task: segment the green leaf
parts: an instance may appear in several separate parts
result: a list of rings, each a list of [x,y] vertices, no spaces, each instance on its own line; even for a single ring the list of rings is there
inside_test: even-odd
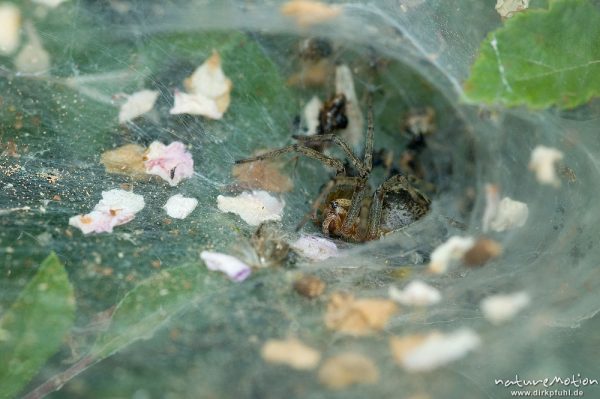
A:
[[[479,56],[472,67],[471,74],[465,85],[466,100],[470,102],[495,103],[502,103],[509,106],[526,105],[537,110],[554,105],[563,108],[571,108],[586,102],[600,93],[600,11],[587,0],[561,0],[551,2],[549,10],[531,10],[518,14],[506,21],[505,25],[490,34],[482,44]]]
[[[75,305],[73,290],[64,267],[53,252],[43,262],[36,274],[23,290],[16,301],[0,320],[0,398],[12,397],[21,390],[26,383],[35,375],[48,358],[56,352],[61,345],[64,337],[72,325],[74,317]]]
[[[191,266],[182,266],[163,271],[145,280],[128,292],[118,304],[113,314],[109,328],[99,336],[89,354],[97,361],[109,356],[138,340],[152,337],[155,331],[168,322],[171,317],[183,310],[192,303],[203,291],[205,271],[197,265]]]

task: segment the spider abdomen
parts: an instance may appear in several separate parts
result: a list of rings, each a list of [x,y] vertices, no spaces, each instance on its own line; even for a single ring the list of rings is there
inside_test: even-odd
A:
[[[394,231],[398,230],[411,224],[418,220],[428,212],[429,208],[429,200],[423,196],[417,194],[417,198],[413,198],[407,191],[403,189],[386,191],[383,198],[383,203],[380,221],[380,232],[385,234]]]

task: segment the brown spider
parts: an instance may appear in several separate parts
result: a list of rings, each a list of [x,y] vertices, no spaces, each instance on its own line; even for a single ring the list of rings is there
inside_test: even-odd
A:
[[[324,234],[341,238],[348,241],[361,242],[379,238],[383,235],[400,229],[418,220],[428,212],[431,201],[423,194],[411,186],[406,176],[399,174],[390,177],[377,188],[369,203],[368,196],[370,190],[369,179],[372,168],[374,131],[372,106],[369,105],[367,134],[364,151],[364,159],[361,161],[344,141],[334,134],[327,134],[308,136],[292,136],[300,142],[253,157],[236,161],[236,164],[263,160],[294,152],[315,159],[336,170],[336,174],[323,189],[313,204],[310,214],[314,219],[321,208],[320,223]],[[347,174],[344,162],[324,154],[304,144],[306,143],[331,143],[338,146],[346,155],[353,171],[351,175]],[[298,227],[304,224],[305,219]],[[321,207],[324,200],[325,206]]]

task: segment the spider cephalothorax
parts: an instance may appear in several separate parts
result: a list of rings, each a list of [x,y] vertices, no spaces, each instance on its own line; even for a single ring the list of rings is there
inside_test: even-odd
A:
[[[293,152],[315,159],[336,170],[336,175],[326,184],[313,204],[310,214],[313,219],[319,220],[324,234],[358,242],[376,239],[383,235],[400,229],[416,221],[429,211],[430,203],[429,199],[411,185],[405,176],[399,174],[392,176],[378,186],[371,196],[369,182],[373,161],[373,140],[374,132],[372,110],[369,106],[367,135],[363,160],[359,159],[345,142],[333,134],[325,134],[309,136],[293,136],[300,142],[250,158],[236,161],[236,163],[243,163],[266,159]],[[338,159],[322,153],[310,147],[309,144],[320,144],[331,143],[339,147],[346,155],[353,173],[349,175],[343,162]]]

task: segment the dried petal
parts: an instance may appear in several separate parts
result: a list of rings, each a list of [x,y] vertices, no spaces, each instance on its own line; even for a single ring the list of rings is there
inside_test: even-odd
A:
[[[74,216],[69,219],[69,224],[82,230],[85,235],[94,232],[98,233],[105,232],[111,233],[114,227],[124,224],[134,219],[136,213],[143,209],[145,205],[143,197],[128,191],[117,189],[102,192],[102,200],[94,207],[93,211],[85,215]]]
[[[358,353],[346,352],[330,358],[325,361],[319,371],[318,377],[320,382],[327,387],[331,389],[337,390],[345,388],[354,384],[375,384],[379,379],[379,372],[375,364],[370,358]]]
[[[335,5],[331,5],[317,1],[311,0],[292,0],[283,4],[281,8],[282,14],[293,18],[300,27],[307,27],[314,24],[321,23],[334,18],[340,15],[342,11],[341,7]]]
[[[148,179],[148,177],[144,163],[144,154],[146,150],[144,147],[136,144],[127,144],[120,147],[104,152],[101,156],[101,162],[104,166],[107,173],[122,174],[138,179]]]
[[[350,294],[336,293],[331,296],[325,317],[325,324],[329,329],[352,335],[367,335],[383,329],[392,315],[396,312],[397,308],[396,304],[390,300],[380,299],[354,299]]]
[[[413,372],[418,372],[429,371],[461,358],[480,345],[480,339],[476,333],[469,329],[461,329],[448,334],[443,334],[439,332],[433,332],[424,336],[414,335],[402,337],[395,337],[391,338],[390,343],[391,349],[397,362],[408,371]]]
[[[429,306],[438,303],[441,299],[441,294],[437,289],[419,280],[416,280],[409,283],[402,291],[393,286],[389,287],[389,295],[392,300],[406,306]]]
[[[148,148],[144,156],[146,173],[150,174],[157,175],[167,181],[172,186],[176,186],[180,181],[193,175],[193,160],[192,156],[186,149],[184,144],[176,141],[166,146],[160,142],[154,141]]]
[[[8,55],[14,52],[19,45],[20,40],[21,14],[19,8],[12,3],[6,2],[0,4],[0,54]]]
[[[499,256],[502,252],[502,246],[497,242],[493,240],[485,238],[477,240],[475,244],[463,255],[463,262],[468,266],[482,266],[490,260]]]
[[[500,190],[497,185],[489,184],[485,185],[486,204],[482,220],[482,228],[483,232],[489,231],[492,221],[495,217],[498,212],[500,201]]]
[[[439,246],[432,252],[429,270],[434,273],[439,274],[444,273],[447,269],[451,261],[460,259],[475,243],[474,237],[468,237],[452,236],[444,243]]]
[[[294,282],[294,288],[296,292],[308,298],[315,298],[319,296],[325,291],[326,285],[322,280],[317,277],[308,275],[310,276],[304,276],[300,278]]]
[[[518,292],[513,294],[503,295],[496,295],[485,298],[481,303],[481,308],[485,317],[494,324],[499,324],[508,320],[513,317],[530,303],[530,296],[525,292]]]
[[[166,203],[163,207],[169,216],[173,218],[180,219],[184,219],[195,209],[198,204],[198,199],[185,197],[180,194],[176,194],[168,199]]]
[[[120,107],[119,118],[119,123],[123,124],[124,123],[132,120],[152,110],[159,94],[159,91],[146,90],[142,90],[127,96],[126,102]]]
[[[234,257],[226,254],[215,252],[203,251],[200,256],[209,270],[224,272],[232,281],[240,282],[246,279],[251,273],[251,268],[246,264]]]
[[[310,370],[315,368],[319,363],[321,356],[320,352],[306,345],[296,338],[289,338],[285,340],[268,340],[263,346],[261,350],[261,355],[264,360],[269,363],[284,364],[299,370]]]
[[[305,235],[290,245],[303,256],[314,261],[319,261],[334,257],[339,256],[338,249],[335,243],[323,237]]]
[[[555,187],[560,187],[560,180],[557,175],[556,170],[556,163],[564,158],[564,154],[557,149],[543,146],[538,146],[532,151],[529,165],[529,169],[534,172],[535,172],[537,181],[542,184],[551,185]]]
[[[529,7],[529,0],[497,0],[495,8],[502,18],[508,18],[512,17],[516,13],[525,10]]]
[[[229,212],[237,214],[247,223],[253,226],[257,226],[266,221],[279,221],[282,217],[285,202],[274,197],[265,191],[257,190],[250,192],[245,192],[235,197],[228,197],[220,195],[217,197],[218,209],[224,212]]]
[[[293,182],[290,177],[281,173],[281,163],[274,161],[266,161],[259,161],[234,165],[232,172],[233,177],[244,187],[252,189],[262,189],[267,191],[280,193],[285,192],[289,192],[293,187]]]

